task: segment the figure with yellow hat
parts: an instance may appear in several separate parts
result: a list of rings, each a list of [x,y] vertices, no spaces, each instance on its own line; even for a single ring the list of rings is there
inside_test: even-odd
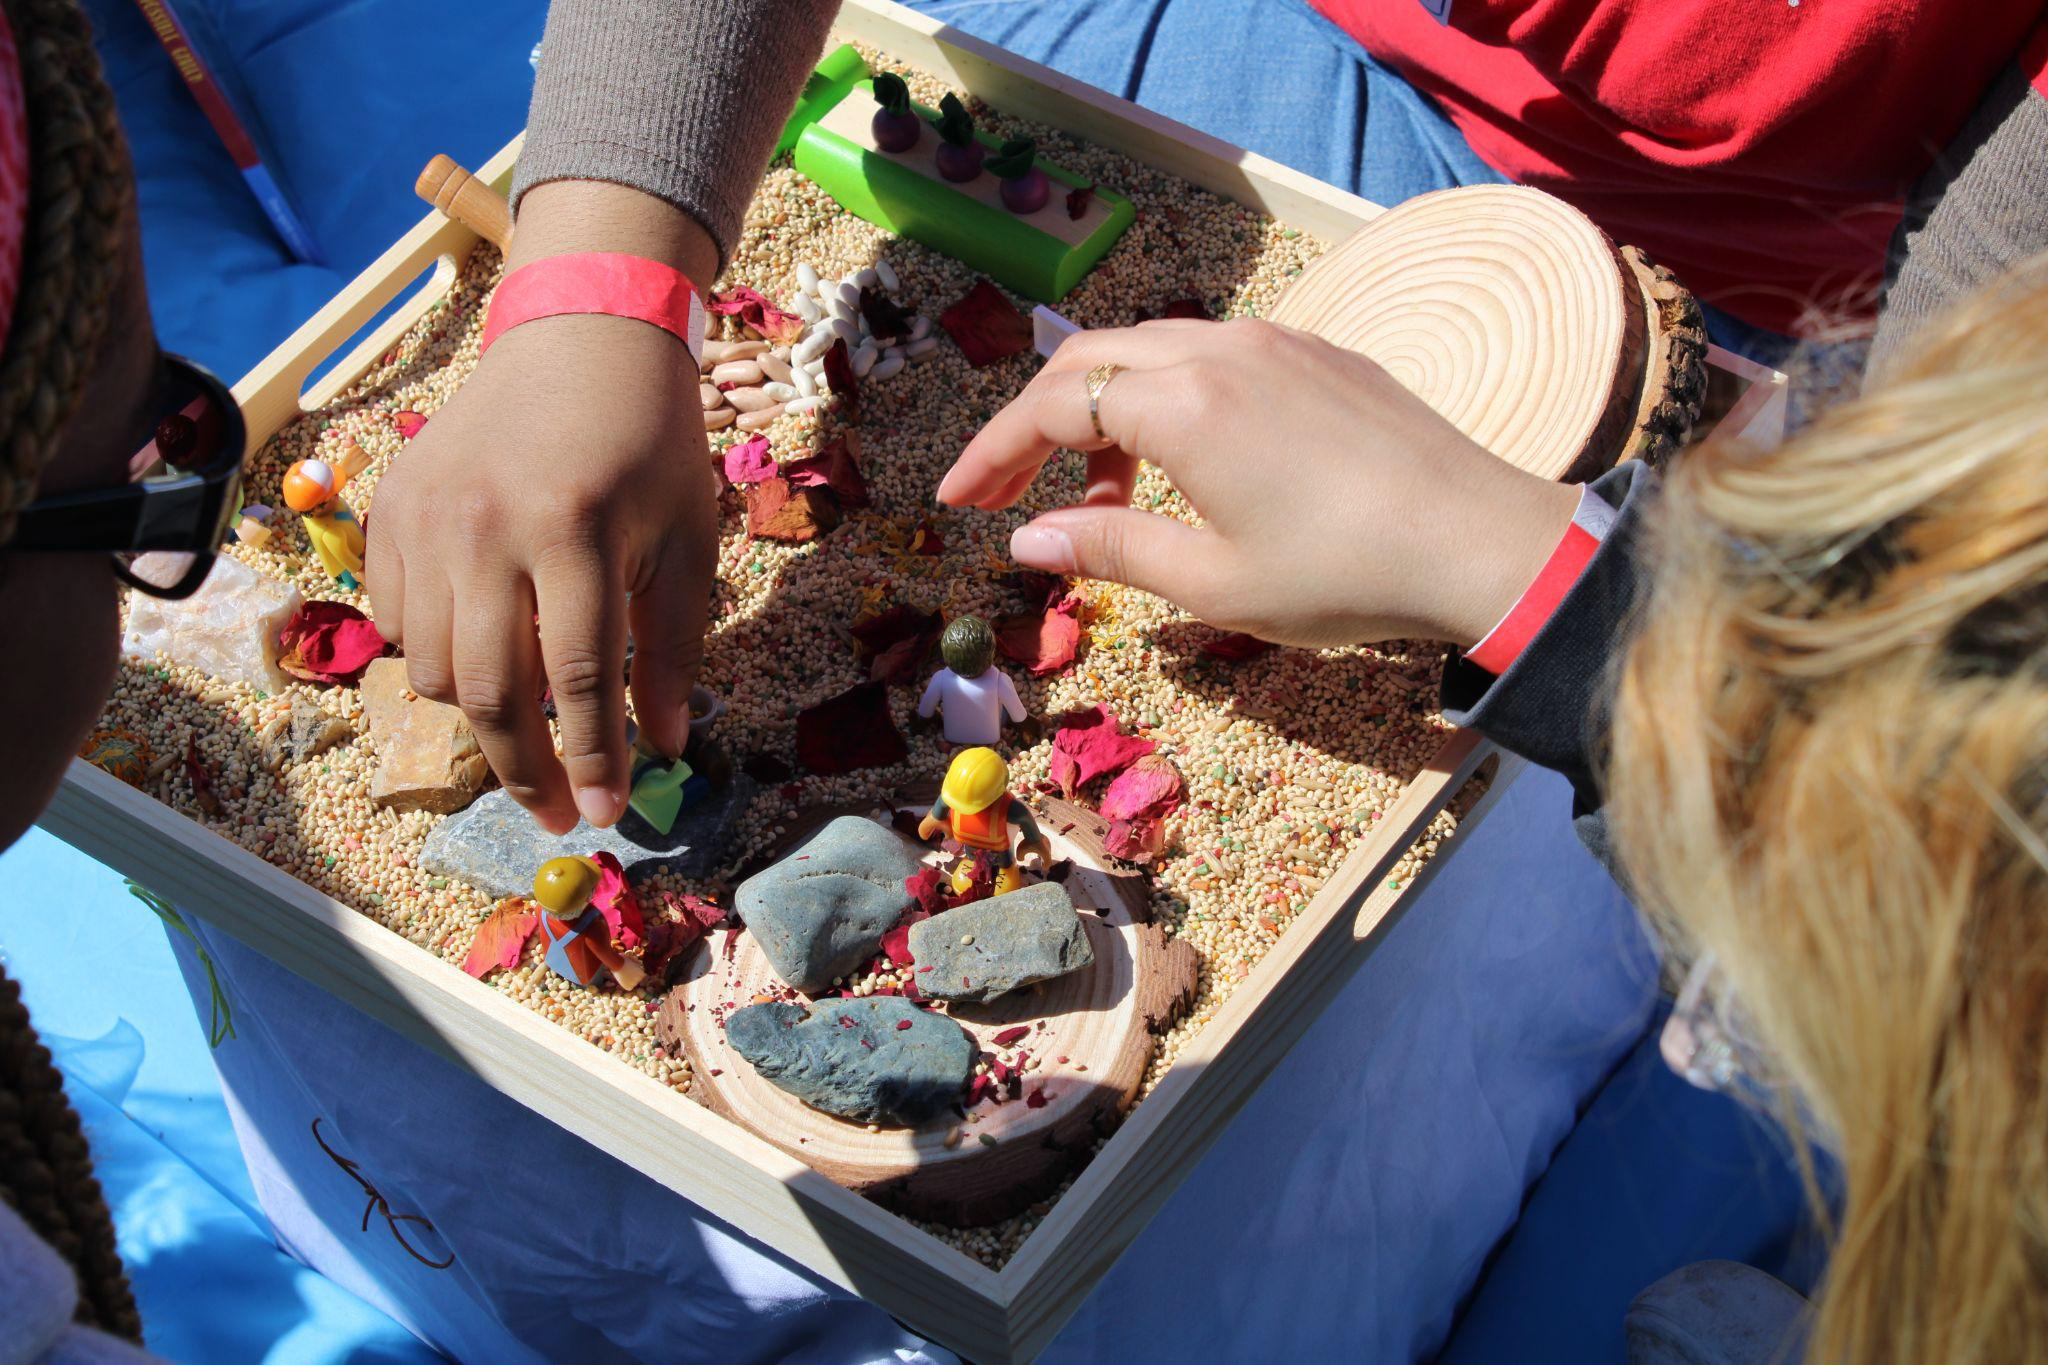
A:
[[[994,890],[997,896],[1021,889],[1023,878],[1011,851],[1011,825],[1020,831],[1019,852],[1035,854],[1042,868],[1050,863],[1050,849],[1027,805],[1009,795],[1007,763],[991,748],[977,747],[963,750],[953,757],[942,785],[941,794],[919,825],[919,837],[928,840],[942,833],[961,844],[964,856],[952,873],[952,886],[957,895],[972,887],[977,857],[988,855],[998,870]]]
[[[291,509],[299,513],[313,551],[329,574],[351,590],[359,588],[364,568],[365,535],[361,523],[339,495],[346,482],[369,463],[358,446],[351,442],[342,456],[332,463],[321,459],[297,460],[284,475],[282,498]]]
[[[602,912],[591,904],[603,873],[597,862],[587,857],[563,856],[544,862],[534,881],[534,899],[543,911],[540,928],[545,945],[545,964],[576,985],[590,987],[599,982],[601,973],[608,970],[624,991],[636,989],[646,975],[639,961],[613,944]]]

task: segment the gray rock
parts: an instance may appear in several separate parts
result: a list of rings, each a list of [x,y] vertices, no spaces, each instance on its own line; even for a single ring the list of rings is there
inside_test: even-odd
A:
[[[553,857],[611,852],[634,881],[662,870],[690,880],[707,876],[726,853],[739,817],[757,789],[751,779],[736,774],[730,783],[683,812],[669,835],[662,835],[630,808],[613,827],[601,830],[581,822],[564,837],[550,835],[502,789],[486,793],[461,812],[443,821],[428,835],[420,863],[429,872],[462,880],[493,896],[530,895],[534,876],[540,865]]]
[[[978,1053],[972,1038],[956,1023],[897,996],[821,1001],[809,1007],[782,1003],[753,1004],[732,1014],[725,1023],[728,1041],[765,1079],[816,1108],[849,1121],[916,1125],[934,1117],[959,1100]]]
[[[834,819],[787,856],[738,886],[734,907],[777,973],[793,988],[814,995],[877,953],[882,939],[913,903],[904,882],[919,870],[919,851],[893,830],[863,816],[849,815]]]
[[[1011,893],[953,909],[911,926],[908,942],[917,967],[915,979],[922,995],[955,1001],[978,1002],[1089,966],[1094,958],[1083,926],[1065,886],[1043,881]]]

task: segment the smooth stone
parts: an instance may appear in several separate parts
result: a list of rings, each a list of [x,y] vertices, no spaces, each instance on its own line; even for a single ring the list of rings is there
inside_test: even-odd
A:
[[[759,384],[764,378],[764,370],[754,359],[728,361],[717,365],[710,371],[710,380],[713,385],[733,384],[742,386]]]
[[[736,425],[739,430],[756,431],[766,427],[783,414],[785,407],[781,403],[774,406],[743,414],[738,417]]]
[[[904,369],[908,362],[907,357],[899,350],[891,348],[889,352],[877,361],[872,370],[872,377],[884,380],[891,378]]]
[[[726,1039],[766,1080],[817,1109],[851,1122],[917,1126],[942,1114],[959,1101],[973,1069],[977,1051],[974,1041],[958,1023],[896,996],[824,1001],[811,1006],[780,1002],[749,1005],[726,1018]]]
[[[792,371],[791,382],[800,399],[812,397],[817,393],[817,382],[807,368],[798,368]]]
[[[723,393],[714,385],[709,383],[700,383],[700,402],[703,410],[710,411],[722,405],[724,401]]]
[[[786,414],[798,414],[813,411],[823,406],[826,400],[823,396],[813,394],[791,400],[785,404],[783,409]]]
[[[759,411],[774,405],[778,400],[761,387],[738,387],[724,392],[723,396],[730,405],[743,414]]]
[[[410,689],[405,661],[394,656],[372,660],[361,679],[360,692],[368,734],[379,760],[368,791],[373,804],[389,809],[447,814],[459,811],[478,797],[491,773],[466,717],[459,708],[418,696]]]
[[[556,856],[588,856],[601,850],[616,855],[629,877],[636,880],[663,871],[688,880],[705,878],[726,855],[740,817],[756,789],[752,779],[737,774],[725,788],[715,788],[683,812],[668,835],[662,835],[629,807],[614,826],[602,830],[581,822],[563,837],[550,835],[502,789],[489,792],[460,813],[442,822],[428,835],[419,863],[429,873],[459,879],[494,897],[531,894],[534,875],[543,863]]]
[[[911,926],[908,945],[917,965],[916,980],[923,995],[950,1000],[979,1002],[1089,966],[1094,958],[1086,933],[1065,886],[1043,881],[1011,893],[956,908]]]
[[[892,295],[900,290],[900,280],[895,270],[886,259],[878,259],[873,268],[882,287]]]
[[[771,347],[765,340],[749,339],[737,341],[706,340],[703,347],[705,363],[712,366],[730,362],[748,360],[768,351]]]
[[[771,382],[762,386],[760,391],[775,401],[786,403],[800,396],[798,391],[791,383]]]
[[[820,276],[815,267],[805,262],[799,262],[796,269],[798,285],[802,294],[815,296],[819,290]]]
[[[770,382],[789,383],[792,371],[790,364],[786,357],[770,353],[756,358],[755,362],[760,368],[765,379]]]
[[[737,411],[729,406],[722,405],[718,408],[704,412],[704,427],[707,432],[717,430],[733,424],[738,415]]]
[[[282,692],[293,680],[277,667],[279,633],[304,603],[298,589],[262,574],[239,561],[225,556],[217,559],[201,588],[184,601],[170,601],[135,593],[130,595],[127,625],[122,638],[121,653],[150,660],[158,653],[223,681],[240,683],[260,691]]]
[[[858,815],[843,815],[831,821],[781,860],[744,881],[736,890],[734,906],[779,976],[796,989],[812,995],[871,958],[913,900],[904,883],[920,869],[919,850],[889,827]]]
[[[871,266],[860,269],[854,276],[852,281],[858,289],[874,288],[881,284],[881,278],[878,271]]]

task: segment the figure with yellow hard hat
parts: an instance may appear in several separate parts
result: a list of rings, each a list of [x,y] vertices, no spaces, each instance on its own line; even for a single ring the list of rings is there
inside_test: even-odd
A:
[[[352,442],[337,460],[308,459],[295,462],[285,474],[282,490],[284,503],[299,514],[313,551],[327,572],[349,589],[359,589],[364,568],[365,534],[359,520],[341,498],[341,491],[349,479],[369,462],[358,447]]]
[[[646,974],[636,958],[613,945],[603,913],[592,904],[603,871],[593,859],[566,855],[545,862],[534,879],[534,899],[543,911],[540,929],[544,941],[546,965],[578,986],[591,987],[600,982],[602,972],[608,971],[624,990],[635,990]]]
[[[951,760],[939,797],[919,825],[919,837],[928,840],[942,833],[960,843],[964,856],[951,874],[954,893],[965,893],[972,885],[978,856],[989,856],[997,869],[994,891],[999,896],[1022,888],[1022,876],[1011,850],[1010,828],[1014,824],[1020,832],[1019,853],[1035,854],[1042,868],[1050,863],[1050,849],[1028,806],[1008,793],[1008,765],[993,749],[980,747],[962,750]]]

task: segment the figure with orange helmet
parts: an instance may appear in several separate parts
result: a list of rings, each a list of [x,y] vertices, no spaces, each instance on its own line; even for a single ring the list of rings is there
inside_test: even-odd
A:
[[[978,747],[962,750],[952,760],[942,784],[941,794],[919,825],[919,837],[928,840],[942,833],[959,843],[964,855],[951,874],[954,893],[963,895],[973,884],[976,862],[981,855],[991,858],[997,870],[994,894],[1005,894],[1022,888],[1022,875],[1011,849],[1011,825],[1016,826],[1021,836],[1017,852],[1036,856],[1042,869],[1050,864],[1050,848],[1027,805],[1009,794],[1007,764],[992,748]]]
[[[369,463],[367,458],[353,441],[337,460],[309,459],[294,462],[284,477],[282,493],[287,506],[299,513],[313,551],[329,574],[349,589],[358,589],[364,569],[365,536],[360,522],[340,496],[345,483]]]

